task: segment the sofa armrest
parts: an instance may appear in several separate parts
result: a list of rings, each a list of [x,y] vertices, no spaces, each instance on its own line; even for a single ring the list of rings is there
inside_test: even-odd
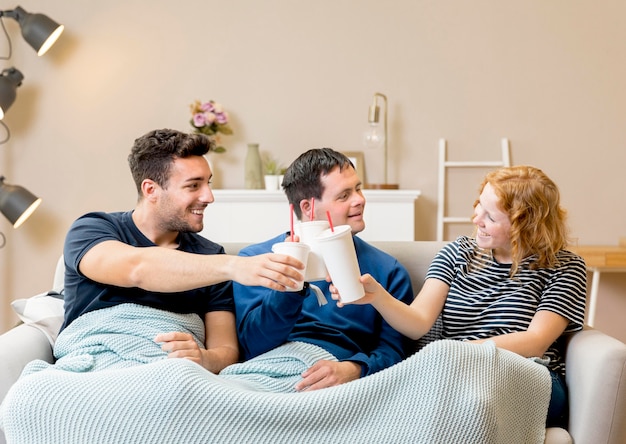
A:
[[[586,329],[572,335],[568,341],[566,351],[567,382],[569,391],[570,418],[568,430],[576,443],[612,444],[626,444],[626,344],[595,329]]]
[[[0,336],[0,403],[10,388],[17,380],[26,364],[31,361],[37,359],[42,359],[48,362],[53,362],[52,348],[48,340],[41,330],[23,323]]]

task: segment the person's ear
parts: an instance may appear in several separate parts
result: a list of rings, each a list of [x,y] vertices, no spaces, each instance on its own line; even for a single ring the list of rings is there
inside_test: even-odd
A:
[[[158,194],[160,188],[157,183],[150,179],[143,179],[141,186],[142,194],[144,198],[150,200],[154,200]]]
[[[304,222],[307,221],[314,220],[313,214],[311,213],[313,209],[311,202],[312,201],[308,199],[304,199],[300,201],[300,209],[302,214],[300,218],[300,220]]]

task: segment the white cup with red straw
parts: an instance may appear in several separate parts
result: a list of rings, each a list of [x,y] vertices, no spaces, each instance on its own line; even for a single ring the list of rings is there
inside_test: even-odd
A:
[[[324,280],[328,273],[326,268],[321,250],[318,245],[317,236],[330,227],[326,220],[314,220],[300,223],[295,226],[295,232],[303,243],[309,245],[311,250],[308,259],[305,277],[305,281],[310,282]]]
[[[365,292],[363,286],[360,281],[361,274],[352,236],[352,231],[350,225],[341,225],[334,228],[329,212],[327,212],[327,216],[329,228],[321,232],[316,238],[316,246],[322,254],[327,271],[331,278],[333,284],[338,290],[341,301],[345,303],[353,302],[364,296]]]

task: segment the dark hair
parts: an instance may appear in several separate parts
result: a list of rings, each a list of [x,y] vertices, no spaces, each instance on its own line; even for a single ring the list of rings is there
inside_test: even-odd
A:
[[[334,168],[339,167],[340,171],[349,167],[354,168],[354,166],[347,156],[330,148],[320,148],[309,150],[302,154],[295,160],[291,164],[287,169],[283,179],[282,186],[290,204],[293,204],[296,215],[301,220],[302,214],[300,207],[300,202],[305,199],[315,198],[320,199],[323,193],[324,189],[320,178],[331,172]]]
[[[144,179],[151,179],[163,188],[167,187],[171,165],[176,158],[184,158],[192,156],[203,156],[212,148],[213,142],[203,134],[189,134],[169,129],[160,129],[151,131],[136,139],[128,157],[129,166],[139,194],[141,195],[141,185]]]

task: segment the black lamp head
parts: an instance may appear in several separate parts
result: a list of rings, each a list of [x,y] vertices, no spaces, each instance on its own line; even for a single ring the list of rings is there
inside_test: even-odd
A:
[[[16,98],[16,91],[23,81],[24,77],[20,71],[13,67],[1,71],[0,76],[0,120],[3,119],[6,112],[12,105]]]
[[[30,46],[34,48],[39,56],[45,54],[49,48],[53,45],[64,30],[64,26],[57,23],[44,14],[34,13],[29,13],[19,6],[13,10],[1,11],[0,16],[7,16],[17,20],[20,26],[23,38],[27,41]]]
[[[14,228],[18,228],[37,208],[40,204],[42,200],[34,195],[26,189],[18,185],[12,185],[4,183],[4,177],[0,175],[0,212],[12,223]]]

